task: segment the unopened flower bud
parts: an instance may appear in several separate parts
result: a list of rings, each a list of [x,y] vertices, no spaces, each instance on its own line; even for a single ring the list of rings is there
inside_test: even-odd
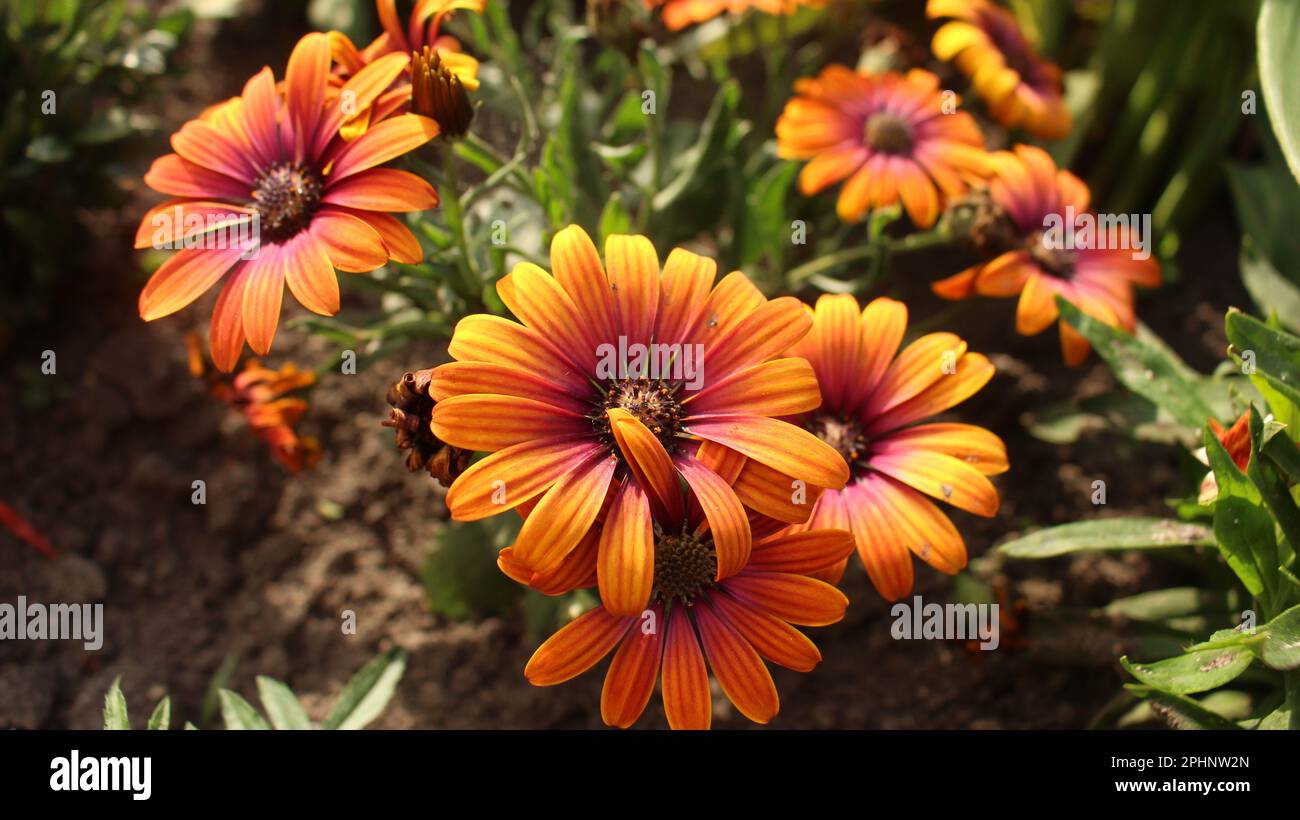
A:
[[[439,124],[442,136],[451,139],[461,138],[467,133],[474,115],[474,110],[468,94],[459,78],[444,65],[437,51],[426,46],[419,52],[412,52],[411,60],[412,112],[435,120]]]

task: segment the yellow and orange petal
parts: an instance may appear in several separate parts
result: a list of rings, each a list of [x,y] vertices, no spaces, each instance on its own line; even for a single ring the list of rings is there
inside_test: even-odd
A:
[[[1160,265],[1154,256],[1138,254],[1126,224],[1118,224],[1113,238],[1093,242],[1094,247],[1058,247],[1059,241],[1052,237],[1048,227],[1072,224],[1081,217],[1091,218],[1088,187],[1068,170],[1058,169],[1046,151],[1035,146],[1016,145],[1012,151],[997,151],[989,161],[993,172],[987,191],[1004,218],[1011,244],[996,257],[931,285],[935,293],[946,299],[965,299],[976,295],[996,297],[1018,296],[1015,328],[1023,335],[1036,335],[1059,320],[1055,297],[1061,296],[1087,314],[1108,325],[1132,332],[1136,325],[1135,286],[1154,287],[1161,283]],[[1072,367],[1081,363],[1091,350],[1086,340],[1064,322],[1059,329],[1064,360]]]
[[[942,60],[953,61],[970,80],[972,88],[985,103],[992,118],[1006,127],[1021,128],[1038,139],[1051,140],[1063,138],[1072,129],[1072,121],[1064,102],[1061,70],[1040,57],[1026,40],[1013,14],[987,0],[929,0],[926,13],[931,19],[952,18],[937,30],[932,45],[935,56]]]
[[[842,221],[854,222],[873,209],[900,203],[914,224],[923,228],[932,226],[947,201],[962,194],[987,173],[984,138],[970,114],[954,110],[956,95],[946,98],[935,75],[923,70],[874,74],[832,64],[815,77],[800,79],[776,126],[778,156],[807,161],[799,176],[800,191],[811,196],[842,182],[836,208]]]
[[[402,68],[402,58],[375,61],[338,88],[329,83],[330,47],[326,34],[309,34],[298,43],[289,59],[285,82],[278,86],[269,67],[248,80],[241,96],[209,109],[172,136],[173,153],[157,159],[145,177],[146,185],[175,198],[147,212],[136,235],[136,247],[178,248],[152,276],[139,297],[140,316],[148,322],[181,310],[224,278],[211,323],[210,341],[214,362],[223,372],[233,370],[246,339],[256,353],[266,354],[276,333],[285,286],[309,310],[330,316],[339,309],[339,292],[335,269],[354,272],[374,270],[392,259],[413,263],[420,257],[418,240],[388,212],[425,210],[438,204],[434,188],[415,174],[377,167],[424,144],[439,133],[436,122],[413,114],[393,117],[371,129],[364,137],[347,143],[338,134],[346,115],[343,100],[368,107]]]
[[[574,620],[537,648],[525,669],[525,678],[538,687],[558,684],[582,674],[613,652],[601,694],[601,717],[608,725],[627,728],[642,715],[659,681],[665,715],[674,729],[708,729],[712,721],[709,673],[740,713],[756,723],[767,723],[779,712],[779,696],[765,661],[799,671],[810,671],[822,658],[813,643],[793,625],[821,626],[842,620],[848,600],[831,585],[803,574],[841,563],[853,549],[849,532],[826,530],[774,535],[756,541],[737,572],[716,579],[708,562],[713,554],[713,530],[692,526],[689,519],[666,517],[640,518],[632,533],[610,518],[598,537],[597,576],[603,603]],[[616,609],[605,585],[606,552],[611,543],[622,543],[619,552],[650,561],[652,570],[650,595],[635,607]],[[499,561],[508,575],[536,587],[538,580],[521,572],[509,547]],[[565,575],[569,582],[591,584],[590,573],[570,565]],[[691,493],[679,509],[693,509],[699,497]],[[551,591],[565,586],[549,577],[543,583]],[[588,554],[593,535],[581,550]],[[626,483],[621,494],[636,485]],[[629,551],[626,541],[639,546]]]
[[[774,15],[791,15],[802,7],[815,8],[824,8],[829,0],[644,0],[648,9],[661,8],[665,26],[672,31],[677,31],[691,25],[707,21],[725,13],[738,14],[751,10]]]
[[[806,485],[803,502],[769,506],[786,520],[804,521],[823,488],[842,487],[849,474],[841,456],[812,434],[776,417],[814,409],[822,399],[808,362],[783,355],[813,324],[800,302],[791,298],[767,300],[742,273],[729,274],[715,285],[716,265],[710,260],[676,248],[662,266],[653,245],[643,236],[609,236],[603,259],[583,229],[572,226],[557,233],[551,246],[551,272],[523,262],[497,284],[498,293],[519,322],[492,316],[469,316],[458,324],[448,348],[454,362],[435,369],[430,384],[432,433],[451,446],[492,452],[457,479],[446,499],[453,518],[467,520],[533,505],[508,559],[512,577],[540,578],[546,585],[598,522],[621,537],[617,544],[602,542],[597,577],[605,605],[620,615],[644,609],[652,563],[644,533],[650,515],[707,522],[717,548],[717,581],[744,567],[755,535],[741,493],[762,499],[776,491],[762,474],[748,483],[738,481],[748,462]],[[691,488],[693,508],[683,508],[682,482]],[[638,362],[656,371],[619,371]]]
[[[206,382],[210,394],[227,404],[242,415],[254,435],[268,444],[273,455],[289,473],[296,473],[315,464],[319,460],[320,448],[316,438],[298,436],[294,428],[308,408],[306,400],[289,394],[315,385],[316,375],[309,371],[301,371],[292,361],[275,370],[265,367],[256,358],[246,361],[242,370],[232,379],[210,368],[203,354],[199,338],[193,333],[186,335],[187,357],[191,374]]]
[[[813,331],[789,352],[807,359],[816,372],[825,400],[819,408],[790,419],[837,449],[850,465],[852,476],[846,487],[823,492],[809,521],[789,527],[791,535],[817,529],[847,529],[854,535],[859,555],[877,592],[892,602],[910,593],[914,581],[912,555],[943,572],[952,574],[966,566],[967,552],[963,538],[936,501],[988,518],[999,509],[999,496],[989,477],[1009,469],[1004,443],[994,434],[976,425],[930,420],[978,392],[993,375],[993,365],[982,355],[969,351],[964,341],[950,333],[928,333],[903,346],[908,314],[903,303],[881,297],[861,308],[851,295],[826,295],[816,302]],[[803,568],[808,574],[835,582],[845,569],[841,565]]]
[[[397,57],[406,61],[404,69],[385,86],[384,93],[365,105],[356,105],[340,130],[345,140],[355,139],[376,123],[399,112],[430,113],[412,107],[413,97],[420,95],[419,80],[411,81],[421,59],[427,62],[433,60],[460,89],[458,97],[466,91],[477,91],[479,61],[463,51],[461,43],[454,37],[441,33],[442,25],[458,10],[483,14],[487,0],[416,0],[404,27],[395,0],[376,0],[376,8],[383,32],[363,49],[358,49],[346,35],[340,32],[330,32],[328,36],[335,67],[332,83],[341,84],[363,68],[380,59]],[[445,133],[456,134],[455,124],[436,117]],[[456,118],[457,122],[466,119],[462,109]]]

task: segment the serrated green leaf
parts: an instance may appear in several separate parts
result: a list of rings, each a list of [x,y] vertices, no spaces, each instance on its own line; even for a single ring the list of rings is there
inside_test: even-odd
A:
[[[271,730],[270,726],[257,710],[237,693],[225,688],[219,690],[220,705],[222,717],[226,730]]]
[[[256,680],[260,699],[273,727],[278,730],[295,729],[313,729],[311,721],[303,709],[297,697],[289,687],[281,682],[266,676],[258,676]]]
[[[1189,694],[1208,691],[1228,683],[1244,672],[1255,658],[1247,647],[1225,647],[1227,648],[1202,650],[1151,663],[1132,663],[1125,657],[1120,658],[1121,664],[1136,678],[1155,689],[1176,694]]]
[[[147,730],[166,730],[170,728],[171,712],[170,698],[165,696],[157,705],[150,717],[147,726]]]
[[[103,729],[108,730],[130,730],[126,701],[120,687],[120,675],[113,682],[105,697],[105,702],[103,710]]]
[[[998,551],[1008,557],[1026,559],[1039,559],[1086,551],[1106,551],[1140,549],[1159,549],[1195,545],[1205,546],[1215,544],[1213,533],[1201,524],[1180,522],[1168,519],[1141,517],[1124,517],[1076,522],[1043,529],[999,546]]]
[[[1059,295],[1056,299],[1063,320],[1084,336],[1110,366],[1117,379],[1127,388],[1167,410],[1181,424],[1197,430],[1214,416],[1212,408],[1202,399],[1193,377],[1188,374],[1186,365],[1172,356],[1169,352],[1107,325],[1085,314]]]
[[[326,729],[362,729],[380,715],[393,695],[397,685],[404,673],[408,655],[402,649],[392,649],[378,656],[359,671],[347,684],[324,722]]]

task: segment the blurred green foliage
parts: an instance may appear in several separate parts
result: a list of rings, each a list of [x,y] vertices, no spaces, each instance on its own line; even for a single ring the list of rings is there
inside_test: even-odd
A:
[[[126,0],[3,0],[0,6],[0,70],[7,92],[0,124],[0,215],[4,228],[0,243],[6,271],[0,296],[0,349],[20,323],[43,316],[56,281],[88,246],[80,218],[83,210],[111,206],[122,199],[121,179],[139,177],[143,170],[132,166],[132,149],[158,129],[156,119],[142,112],[140,103],[155,93],[191,23],[192,13],[183,9],[161,14],[151,4]]]
[[[1082,552],[1141,550],[1171,553],[1201,576],[1202,585],[1161,590],[1111,602],[1096,618],[1122,623],[1129,634],[1129,652],[1120,662],[1137,681],[1099,717],[1099,725],[1132,725],[1157,716],[1180,728],[1299,728],[1300,720],[1300,582],[1295,575],[1300,534],[1300,338],[1232,309],[1225,319],[1233,377],[1196,375],[1157,339],[1135,339],[1092,319],[1058,297],[1063,319],[1088,338],[1125,387],[1163,413],[1164,425],[1180,431],[1173,439],[1190,447],[1202,442],[1213,484],[1212,497],[1179,499],[1172,502],[1180,518],[1105,518],[1046,528],[1001,545],[998,552],[1012,559],[1041,559]],[[1229,425],[1244,405],[1246,453],[1232,453],[1205,421],[1219,419]],[[1138,427],[1115,423],[1113,431],[1141,437]]]

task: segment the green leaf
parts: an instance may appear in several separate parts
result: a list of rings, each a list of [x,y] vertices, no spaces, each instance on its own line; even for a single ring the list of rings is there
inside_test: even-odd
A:
[[[1280,160],[1274,164],[1258,165],[1228,164],[1227,174],[1234,205],[1242,232],[1248,237],[1250,249],[1271,263],[1275,272],[1300,286],[1300,234],[1294,227],[1300,220],[1300,190],[1286,172]]]
[[[1300,331],[1300,287],[1280,274],[1272,263],[1244,244],[1239,258],[1243,283],[1256,305],[1264,313],[1275,312],[1281,322],[1294,331]]]
[[[310,729],[314,727],[293,691],[286,684],[266,676],[258,676],[256,680],[261,703],[275,729],[281,730],[292,729]]]
[[[1116,377],[1124,386],[1170,412],[1177,421],[1190,428],[1198,429],[1214,416],[1213,410],[1202,398],[1193,377],[1189,375],[1186,365],[1152,343],[1138,339],[1088,316],[1059,295],[1056,299],[1063,320],[1084,336],[1110,366]]]
[[[1026,428],[1036,438],[1053,443],[1073,443],[1086,434],[1104,431],[1136,440],[1168,444],[1182,444],[1190,446],[1200,438],[1200,431],[1190,429],[1176,422],[1170,414],[1147,399],[1127,390],[1117,390],[1079,400],[1048,406],[1030,413]]]
[[[1271,387],[1283,395],[1291,404],[1300,406],[1300,338],[1270,327],[1264,323],[1235,309],[1230,309],[1227,315],[1226,331],[1234,353],[1249,365],[1252,361],[1259,375],[1263,377]]]
[[[1201,589],[1197,587],[1178,587],[1141,593],[1112,601],[1102,609],[1105,615],[1144,621],[1160,621],[1200,613],[1214,613],[1226,615],[1234,611],[1226,591]]]
[[[1259,456],[1264,434],[1264,423],[1257,408],[1252,404],[1250,408],[1250,425],[1252,453],[1246,474],[1258,491],[1264,503],[1277,522],[1292,548],[1300,546],[1300,512],[1284,481],[1273,467],[1271,462]],[[1289,556],[1279,556],[1274,559],[1289,564]],[[1279,437],[1274,434],[1273,438],[1281,438],[1291,444],[1284,436]]]
[[[229,730],[270,730],[271,727],[252,705],[235,692],[224,688],[219,690],[221,712],[225,728]]]
[[[502,574],[496,564],[498,552],[513,542],[520,523],[518,517],[501,517],[496,519],[449,524],[437,532],[433,549],[429,554],[422,569],[426,598],[433,613],[455,620],[464,620],[477,615],[501,615],[512,609],[520,598],[521,588]]]
[[[1137,549],[1155,549],[1195,545],[1206,546],[1215,544],[1213,533],[1202,525],[1152,517],[1122,517],[1077,522],[1043,529],[1001,545],[997,550],[1008,557],[1026,559],[1041,559],[1085,551],[1107,551]]]
[[[1195,700],[1185,696],[1164,691],[1144,685],[1130,684],[1125,687],[1138,695],[1150,700],[1154,711],[1176,729],[1207,730],[1238,730],[1239,726],[1210,710]]]
[[[1131,663],[1125,656],[1119,659],[1127,671],[1145,684],[1161,691],[1177,694],[1188,694],[1208,691],[1228,683],[1244,672],[1254,660],[1254,656],[1247,647],[1228,647],[1193,652],[1153,663]]]
[[[600,246],[603,246],[606,239],[612,234],[626,234],[632,232],[632,219],[623,204],[621,195],[615,191],[609,198],[602,212],[600,220],[599,233]]]
[[[740,97],[739,85],[733,80],[722,85],[719,89],[694,144],[681,156],[677,175],[654,196],[653,205],[655,212],[668,211],[681,199],[705,184],[705,170],[710,170],[721,163],[734,121]]]
[[[1276,564],[1276,546],[1272,519],[1264,508],[1257,488],[1235,464],[1212,430],[1206,427],[1204,440],[1208,459],[1218,485],[1218,495],[1214,505],[1214,530],[1220,549],[1231,568],[1251,594],[1257,596],[1262,594]]]
[[[1266,431],[1265,439],[1260,449],[1265,456],[1287,475],[1291,482],[1300,484],[1300,447],[1286,434],[1269,436]],[[1287,429],[1278,424],[1278,430]]]
[[[1280,670],[1288,670],[1300,668],[1300,604],[1285,611],[1258,629],[1264,638],[1255,648],[1261,660],[1269,667]]]
[[[157,705],[150,718],[147,725],[147,730],[166,730],[170,728],[171,709],[170,698],[165,696]]]
[[[1257,31],[1258,65],[1264,99],[1273,128],[1293,176],[1300,183],[1300,73],[1296,69],[1296,57],[1300,50],[1300,0],[1264,0],[1260,8]]]
[[[786,198],[799,170],[798,163],[778,162],[756,179],[746,192],[743,219],[740,226],[739,249],[739,263],[743,267],[757,261],[766,253],[779,260],[790,245],[792,236],[792,226],[786,215]]]
[[[1279,707],[1259,722],[1255,728],[1262,730],[1288,730],[1293,728],[1291,724],[1291,712],[1285,705]]]
[[[361,729],[378,717],[387,705],[405,671],[407,655],[402,649],[393,649],[379,655],[360,670],[347,684],[323,724],[328,729]]]
[[[130,726],[128,717],[126,701],[120,687],[120,675],[113,682],[105,697],[105,702],[103,710],[103,721],[105,730],[129,730]]]

